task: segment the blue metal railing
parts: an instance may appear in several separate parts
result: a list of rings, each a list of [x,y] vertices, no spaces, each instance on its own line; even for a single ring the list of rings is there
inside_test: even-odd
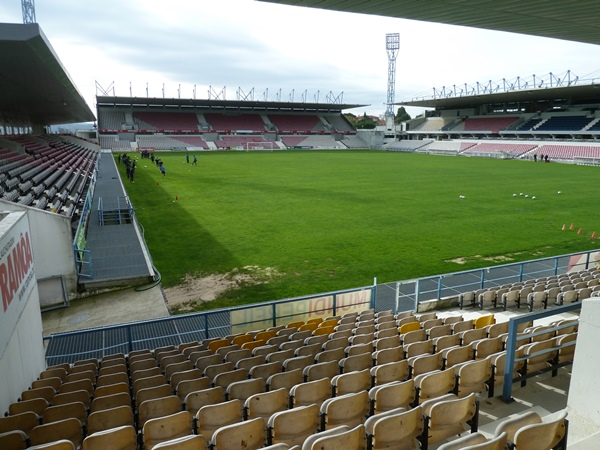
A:
[[[506,343],[506,362],[504,370],[504,380],[502,398],[507,402],[511,400],[512,393],[514,365],[517,359],[515,353],[517,349],[517,341],[526,338],[530,338],[537,334],[531,334],[520,339],[517,335],[519,325],[535,320],[567,312],[574,311],[581,309],[581,302],[576,302],[571,304],[556,307],[511,318],[509,322],[509,326],[508,335]],[[548,330],[537,333],[542,334],[548,331]]]

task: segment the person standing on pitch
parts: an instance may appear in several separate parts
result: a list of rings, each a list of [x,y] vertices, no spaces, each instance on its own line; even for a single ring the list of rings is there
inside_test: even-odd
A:
[[[197,165],[197,158],[195,154],[193,157],[193,161],[192,165]]]
[[[166,175],[166,169],[164,165],[162,163],[160,166],[160,170],[164,178]]]
[[[186,163],[190,164],[189,163],[189,153],[187,153],[186,156]]]

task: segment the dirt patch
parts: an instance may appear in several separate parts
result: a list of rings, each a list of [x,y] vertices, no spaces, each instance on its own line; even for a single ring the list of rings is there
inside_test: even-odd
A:
[[[230,272],[223,274],[213,274],[201,276],[186,275],[182,284],[169,288],[164,289],[164,294],[170,309],[174,309],[180,312],[192,311],[195,306],[218,299],[220,296],[229,291],[239,289],[244,286],[260,284],[264,284],[281,275],[277,270],[269,267],[265,268],[261,268],[257,266],[245,266],[241,269],[234,269]]]

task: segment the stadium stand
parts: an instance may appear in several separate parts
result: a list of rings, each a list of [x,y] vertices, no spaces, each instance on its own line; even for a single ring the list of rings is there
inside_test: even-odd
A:
[[[268,118],[277,128],[280,133],[296,133],[307,134],[312,132],[325,131],[326,128],[320,118],[315,115],[296,115],[274,114],[269,114]]]
[[[205,113],[204,116],[211,128],[213,130],[219,133],[228,133],[234,131],[257,132],[261,133],[266,131],[265,123],[260,114],[230,114],[232,115],[221,113]]]
[[[198,121],[196,115],[193,113],[181,112],[142,112],[138,111],[133,113],[133,117],[139,130],[179,130],[198,131]]]

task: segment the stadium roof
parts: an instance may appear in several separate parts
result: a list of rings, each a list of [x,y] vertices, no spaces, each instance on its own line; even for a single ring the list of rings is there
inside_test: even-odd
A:
[[[440,109],[462,109],[469,108],[484,104],[509,106],[514,105],[522,105],[533,103],[551,102],[557,105],[592,104],[600,104],[600,84],[589,84],[587,85],[574,85],[562,87],[544,88],[535,88],[493,93],[483,93],[479,95],[469,95],[421,99],[393,103],[399,105]]]
[[[38,24],[0,24],[0,123],[15,126],[39,126],[94,121],[95,117],[57,56]]]
[[[126,106],[131,107],[166,108],[177,108],[185,111],[186,108],[192,108],[220,111],[224,110],[238,113],[249,112],[256,110],[272,110],[280,112],[314,112],[329,113],[327,112],[337,113],[343,110],[367,106],[359,104],[286,102],[243,100],[238,101],[224,100],[156,98],[154,97],[131,97],[109,96],[96,96],[97,108]]]
[[[309,0],[258,0],[266,2],[392,17],[502,31],[595,44],[600,44],[600,2],[596,0],[562,0],[558,1],[538,0],[505,0],[499,1],[481,0]]]

